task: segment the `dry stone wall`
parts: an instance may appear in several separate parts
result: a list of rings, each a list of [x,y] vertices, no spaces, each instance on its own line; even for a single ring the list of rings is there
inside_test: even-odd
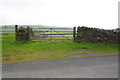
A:
[[[21,27],[19,28],[18,29],[18,33],[17,31],[18,35],[17,37],[19,38],[16,40],[30,40],[32,36],[33,37],[34,36],[32,28],[27,28]]]
[[[119,37],[120,32],[118,32],[111,30],[107,30],[95,28],[90,28],[83,26],[82,27],[78,26],[77,29],[77,33],[76,42],[84,42],[99,43],[109,43],[118,44],[119,42],[118,43]]]

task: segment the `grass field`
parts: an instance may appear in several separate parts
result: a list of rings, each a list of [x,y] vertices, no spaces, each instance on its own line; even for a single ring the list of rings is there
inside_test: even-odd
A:
[[[66,57],[71,55],[86,54],[92,54],[90,55],[81,56],[79,57],[95,56],[109,55],[113,55],[113,54],[118,52],[118,46],[120,45],[114,44],[106,44],[94,43],[80,42],[82,43],[68,42],[50,42],[52,41],[44,42],[35,42],[27,41],[29,42],[25,41],[16,41],[15,38],[2,38],[2,58],[3,64],[7,64],[20,63],[32,61],[42,61],[51,60],[62,59],[75,58],[79,58],[77,57]],[[3,37],[14,37],[14,35],[3,35]],[[93,53],[96,53],[94,56]],[[99,55],[99,53],[103,53],[101,54]]]

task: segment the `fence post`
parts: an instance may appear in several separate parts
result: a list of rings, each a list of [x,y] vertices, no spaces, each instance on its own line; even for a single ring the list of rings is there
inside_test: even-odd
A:
[[[29,35],[26,36],[28,41],[29,39],[30,41],[30,28],[31,27],[27,26],[27,34]]]
[[[18,25],[15,25],[15,37],[17,41],[18,39]]]
[[[76,39],[76,27],[73,27],[73,40],[75,43]]]

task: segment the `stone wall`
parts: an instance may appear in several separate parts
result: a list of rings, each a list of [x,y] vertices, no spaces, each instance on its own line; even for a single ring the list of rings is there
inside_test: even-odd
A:
[[[19,29],[18,27],[17,35],[18,33],[17,38],[18,36],[17,40],[29,40],[34,36],[32,28],[27,27],[29,28],[20,27]]]
[[[90,28],[83,26],[82,27],[78,26],[77,29],[77,33],[76,42],[84,42],[99,43],[111,43],[115,44],[113,43],[118,44],[118,41],[120,32],[116,32],[112,30],[107,30],[95,28]]]

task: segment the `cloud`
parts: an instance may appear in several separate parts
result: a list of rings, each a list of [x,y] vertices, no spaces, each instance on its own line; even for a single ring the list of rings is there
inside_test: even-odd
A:
[[[110,28],[111,25],[111,28],[117,27],[117,3],[118,5],[117,0],[116,1],[112,0],[1,0],[0,7],[0,9],[2,13],[0,13],[1,18],[0,19],[0,24],[40,24],[54,26],[79,26],[77,25],[83,26],[81,25],[88,26],[93,26],[103,28]]]

